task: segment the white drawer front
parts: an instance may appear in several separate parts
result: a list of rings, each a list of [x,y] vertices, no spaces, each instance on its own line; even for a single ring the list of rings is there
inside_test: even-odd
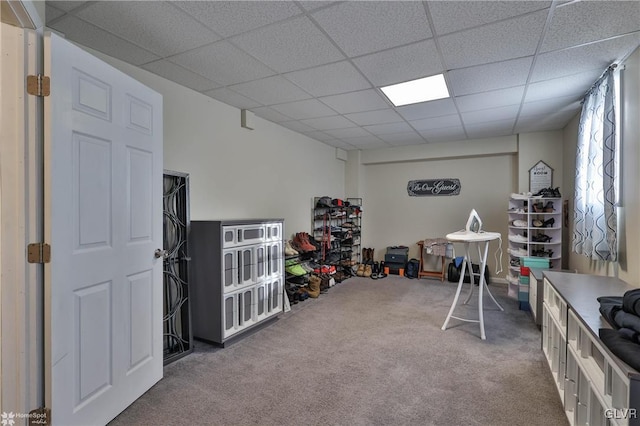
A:
[[[250,287],[224,296],[223,310],[222,314],[223,322],[223,337],[227,338],[241,331],[257,322],[256,309],[256,287]]]

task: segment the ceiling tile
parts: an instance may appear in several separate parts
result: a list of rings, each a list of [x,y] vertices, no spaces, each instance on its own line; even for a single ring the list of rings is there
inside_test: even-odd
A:
[[[455,115],[450,115],[438,117],[422,119],[420,120],[410,121],[411,126],[422,133],[422,132],[427,130],[448,127],[459,126],[461,125],[460,118],[457,114],[453,114]]]
[[[325,7],[332,4],[336,3],[338,2],[332,1],[326,1],[306,0],[302,0],[298,1],[298,3],[301,7],[308,11],[315,10],[322,7]]]
[[[308,100],[297,101],[285,104],[275,105],[271,108],[296,120],[301,119],[312,118],[335,115],[336,112],[322,103],[315,99],[306,99]]]
[[[300,133],[306,133],[315,131],[316,130],[312,127],[298,121],[288,121],[279,123],[278,124],[285,127]]]
[[[219,87],[219,85],[212,81],[202,76],[166,60],[159,60],[142,65],[141,67],[160,76],[197,91],[203,92],[209,90]]]
[[[118,34],[122,37],[161,56],[168,56],[212,42],[220,39],[217,35],[185,13],[181,11],[167,2],[154,2],[151,8],[147,2],[137,2],[105,1],[92,3],[87,7],[78,12],[77,16],[113,33]],[[185,31],[186,27],[190,31]]]
[[[459,141],[467,139],[466,134],[464,130],[461,126],[454,126],[450,127],[440,128],[421,131],[420,134],[430,143],[434,143],[454,141]]]
[[[346,151],[353,150],[359,149],[358,148],[354,146],[340,140],[334,139],[332,140],[323,142],[325,143],[325,144],[339,148],[345,149]]]
[[[364,129],[373,134],[379,136],[392,134],[397,133],[402,133],[411,132],[414,130],[405,122],[396,122],[398,123],[377,124],[364,126]]]
[[[274,110],[270,107],[260,107],[256,108],[252,108],[251,111],[256,115],[266,120],[271,121],[277,123],[284,121],[290,121],[291,117],[286,116],[277,111]]]
[[[372,135],[370,133],[360,127],[352,127],[350,128],[339,129],[335,129],[324,131],[328,134],[338,139],[360,137],[364,136],[369,137]]]
[[[503,136],[507,136],[512,134],[512,127],[506,128],[501,128],[495,129],[490,126],[474,126],[471,130],[467,129],[467,134],[469,139],[480,139],[494,137]]]
[[[230,39],[235,44],[273,69],[282,73],[315,66],[344,59],[344,57],[325,36],[308,18],[303,16],[255,30]]]
[[[466,128],[470,125],[489,122],[495,122],[501,120],[509,120],[514,121],[519,112],[520,104],[510,106],[498,107],[487,109],[461,113],[462,119]]]
[[[222,102],[240,109],[248,109],[255,108],[261,106],[261,104],[238,93],[234,91],[227,88],[220,88],[205,92],[205,94],[213,98]]]
[[[302,10],[293,2],[289,1],[180,1],[172,3],[222,36],[229,37],[273,23],[280,21],[295,15],[301,14]]]
[[[449,88],[456,96],[460,96],[470,94],[517,86],[525,84],[532,61],[532,57],[528,57],[493,64],[481,65],[463,69],[449,71]]]
[[[522,101],[525,86],[518,86],[510,88],[491,91],[470,95],[463,96],[456,98],[456,102],[460,111],[462,112],[466,112],[512,105],[519,105]]]
[[[399,122],[403,120],[393,109],[389,108],[387,109],[357,113],[345,114],[345,117],[357,124],[361,126],[379,124]]]
[[[441,37],[439,42],[444,62],[449,69],[453,69],[529,56],[535,53],[546,19],[547,12],[543,11],[503,21],[493,24]]]
[[[472,136],[472,134],[479,134],[483,132],[486,133],[486,132],[497,131],[502,135],[506,134],[510,134],[514,126],[515,122],[515,117],[511,118],[502,120],[483,121],[485,122],[480,121],[470,124],[465,123],[465,128],[469,137],[479,137],[477,136]]]
[[[409,1],[386,2],[380,1],[355,1],[353,2],[344,2],[328,8],[313,12],[312,16],[326,32],[347,55],[351,57],[430,38],[431,34],[424,8],[421,2]]]
[[[170,61],[182,66],[225,86],[261,78],[274,74],[274,72],[250,56],[235,47],[226,41],[222,41],[213,44],[189,51],[179,55],[169,58]],[[224,58],[224,61],[220,61],[219,58]]]
[[[640,30],[640,2],[636,1],[581,1],[569,3],[555,9],[552,21],[540,52],[545,52],[599,40]]]
[[[472,27],[478,26],[513,17],[549,7],[551,3],[550,1],[435,1],[430,1],[426,3],[432,16],[436,33],[441,35]]]
[[[328,130],[353,127],[354,123],[341,116],[332,116],[330,117],[326,117],[301,120],[304,124],[307,124],[314,128],[318,130]]]
[[[258,80],[244,83],[232,86],[231,88],[265,105],[271,105],[284,103],[311,98],[309,95],[285,79],[280,76],[273,76]]]
[[[292,72],[283,76],[314,96],[325,96],[354,91],[370,88],[371,86],[353,66],[346,61],[320,66],[315,68]]]
[[[54,21],[61,16],[62,16],[66,13],[63,10],[57,9],[51,6],[49,1],[45,4],[45,13],[47,21],[48,24]]]
[[[442,73],[444,69],[440,61],[434,40],[427,40],[406,46],[391,49],[354,59],[353,62],[372,83],[377,86],[382,86],[401,82]],[[401,68],[397,64],[402,64]]]
[[[318,99],[341,114],[369,111],[373,110],[386,108],[390,106],[376,90],[372,89],[323,97]]]
[[[396,111],[407,120],[417,120],[417,119],[433,117],[455,114],[458,112],[452,99],[441,99],[438,100],[409,105],[396,108]]]
[[[602,72],[611,64],[620,60],[637,48],[640,43],[640,33],[578,47],[542,54],[537,57],[531,79],[534,82],[567,76],[598,69]]]
[[[132,64],[138,65],[158,59],[158,56],[86,22],[69,15],[63,17],[50,27],[64,34],[66,38],[92,48],[105,54],[115,57]]]
[[[602,73],[602,70],[597,69],[565,77],[528,84],[525,98],[525,102],[528,102],[553,98],[568,96],[575,96],[582,98],[587,91],[596,81]]]
[[[305,135],[314,139],[321,141],[326,141],[332,140],[336,139],[332,136],[331,136],[324,132],[315,130],[314,131],[304,132]]]
[[[580,104],[581,98],[576,99],[576,96],[571,96],[567,97],[561,97],[531,102],[525,102],[520,113],[521,118],[526,116],[543,114],[552,111],[560,113],[560,112],[577,111],[581,108]]]
[[[69,12],[91,2],[81,1],[59,1],[47,0],[46,4],[54,7],[65,12]],[[51,19],[47,14],[47,20]]]
[[[518,120],[515,127],[515,131],[519,133],[561,129],[565,127],[567,123],[573,119],[579,112],[569,110],[561,113],[550,113],[538,115],[532,115],[524,117],[522,115]]]
[[[365,149],[384,148],[389,147],[389,144],[374,136],[362,136],[364,137],[345,138],[340,140],[346,143],[353,146],[357,147],[359,149]]]
[[[418,144],[425,143],[424,139],[421,135],[414,131],[409,131],[411,132],[406,132],[390,134],[383,135],[377,136],[382,140],[386,142],[391,145],[399,145]]]

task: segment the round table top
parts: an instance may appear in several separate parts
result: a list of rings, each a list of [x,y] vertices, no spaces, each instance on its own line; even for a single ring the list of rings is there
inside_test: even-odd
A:
[[[447,240],[454,242],[478,242],[489,241],[501,238],[501,234],[497,232],[487,232],[485,231],[475,232],[463,230],[452,233],[446,235]]]

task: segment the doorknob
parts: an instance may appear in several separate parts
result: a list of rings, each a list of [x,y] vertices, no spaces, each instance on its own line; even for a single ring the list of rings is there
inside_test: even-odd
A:
[[[160,249],[156,249],[154,254],[155,256],[155,258],[160,258],[167,259],[169,254],[168,251]]]

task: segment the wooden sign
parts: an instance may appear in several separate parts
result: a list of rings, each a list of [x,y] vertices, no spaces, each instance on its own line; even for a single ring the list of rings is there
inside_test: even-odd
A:
[[[543,161],[539,161],[537,164],[532,167],[529,171],[529,177],[530,183],[529,190],[533,195],[542,189],[552,187],[553,179],[553,169]]]
[[[443,178],[441,179],[413,180],[408,182],[407,191],[409,196],[452,196],[460,194],[461,186],[459,179]]]

